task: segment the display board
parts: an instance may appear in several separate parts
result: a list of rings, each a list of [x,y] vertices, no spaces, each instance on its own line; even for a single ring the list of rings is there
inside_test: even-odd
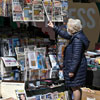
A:
[[[67,14],[68,5],[68,1],[66,0],[12,0],[12,9],[13,17],[13,21],[28,21],[43,22],[45,19],[45,15],[50,17],[49,18],[49,19],[54,22],[62,22],[63,20],[63,16],[66,16]]]

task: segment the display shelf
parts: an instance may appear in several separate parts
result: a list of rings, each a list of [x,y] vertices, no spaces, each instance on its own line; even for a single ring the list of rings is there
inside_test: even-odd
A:
[[[34,96],[37,95],[44,94],[57,91],[58,92],[63,92],[68,90],[65,88],[65,85],[63,85],[58,87],[52,88],[48,88],[50,87],[44,88],[33,90],[26,90],[26,93],[28,97]]]

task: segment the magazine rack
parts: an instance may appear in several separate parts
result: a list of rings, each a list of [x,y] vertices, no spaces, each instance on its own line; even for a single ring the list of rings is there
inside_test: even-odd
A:
[[[19,65],[15,58],[11,57],[1,57],[0,60],[0,69],[1,75],[1,79],[4,80],[4,76],[5,78],[8,74],[7,73],[11,74],[13,66],[14,67],[20,66]]]

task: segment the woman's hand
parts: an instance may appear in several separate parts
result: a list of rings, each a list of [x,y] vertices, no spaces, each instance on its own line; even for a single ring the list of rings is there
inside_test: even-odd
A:
[[[50,21],[48,24],[49,27],[53,28],[54,26],[52,22]]]
[[[69,73],[69,77],[71,78],[74,77],[74,73]]]

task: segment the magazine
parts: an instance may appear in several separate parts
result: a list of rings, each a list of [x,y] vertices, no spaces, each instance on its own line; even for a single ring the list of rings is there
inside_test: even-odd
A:
[[[40,79],[40,70],[38,69],[32,69],[34,70],[30,70],[29,73],[29,80],[32,81],[30,80],[35,80]]]
[[[62,13],[65,17],[68,13],[68,2],[67,1],[63,1],[62,4]]]
[[[46,67],[47,69],[51,69],[50,60],[49,62],[49,57],[46,57]]]
[[[29,68],[34,69],[38,69],[37,62],[36,55],[35,51],[31,52],[28,52],[28,58],[29,64]]]
[[[15,1],[16,0],[12,1],[12,11],[13,17],[13,21],[23,21],[23,2]]]
[[[58,22],[63,22],[63,16],[61,15],[62,13],[62,7],[61,2],[56,2],[54,1],[53,16],[53,20],[51,21]]]
[[[1,90],[2,98],[5,98],[3,99],[12,97],[15,98],[17,100],[17,96],[15,91],[18,90],[23,90],[24,92],[25,84],[24,83],[12,82],[1,82]],[[19,100],[20,100],[20,99],[19,98]]]
[[[49,54],[49,58],[52,66],[52,69],[56,70],[59,69],[59,66],[57,62],[57,58],[56,55],[52,54]]]
[[[17,100],[28,100],[26,98],[26,94],[25,90],[15,90],[17,96]]]
[[[47,95],[46,93],[46,100],[53,100],[53,96],[52,93],[48,93]]]
[[[59,94],[58,92],[58,99],[56,100],[66,100],[65,97],[65,93],[64,92],[60,92]]]
[[[50,76],[48,76],[49,73],[47,69],[41,69],[40,72],[40,79],[45,79]]]
[[[43,6],[41,1],[36,1],[35,3],[34,1],[33,8],[33,21],[40,21],[38,22],[43,21],[44,21],[44,11]]]
[[[53,92],[52,96],[53,94],[53,100],[57,100],[58,98],[58,92],[56,91],[57,92]]]
[[[50,19],[51,20],[52,20],[53,10],[53,2],[50,1],[52,0],[44,0],[44,5],[46,9],[48,15]]]
[[[23,54],[17,54],[17,60],[19,64],[20,68],[21,66],[21,71],[24,71],[25,67],[25,55]]]
[[[30,4],[24,7],[24,21],[32,21],[32,5]]]

